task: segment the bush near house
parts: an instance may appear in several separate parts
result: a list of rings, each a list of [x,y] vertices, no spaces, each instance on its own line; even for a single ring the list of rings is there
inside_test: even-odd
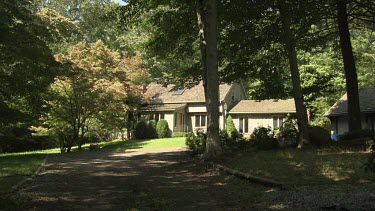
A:
[[[154,120],[150,120],[148,123],[147,132],[148,138],[152,138],[150,139],[157,138],[158,136],[158,132],[157,134],[156,128],[157,122]]]
[[[310,126],[309,129],[309,133],[310,143],[315,147],[320,147],[327,146],[330,142],[331,141],[330,134],[325,128],[317,126]]]
[[[135,134],[134,134],[136,139],[146,139],[148,135],[146,131],[147,131],[148,127],[146,123],[147,122],[141,121],[139,122],[138,122],[135,128]]]
[[[194,150],[198,152],[204,152],[206,147],[206,141],[207,137],[205,133],[197,131],[197,132],[196,136],[194,133],[188,133],[186,139],[186,145],[187,145],[189,149]]]
[[[253,141],[254,145],[259,149],[266,150],[278,148],[279,146],[278,140],[275,137],[274,139],[274,134],[270,127],[266,128],[267,127],[258,127],[257,129],[256,127],[250,137],[251,141]]]
[[[166,120],[162,119],[158,121],[156,126],[156,130],[158,135],[158,138],[165,138],[169,136],[169,134],[170,128],[169,130],[168,122]]]
[[[234,124],[232,117],[229,115],[226,120],[226,130],[228,137],[230,137],[236,139],[238,136],[238,132]]]
[[[347,132],[341,135],[339,135],[339,141],[350,140],[354,139],[369,138],[369,137],[373,138],[375,137],[375,133],[373,131],[369,130],[356,130],[358,131]]]

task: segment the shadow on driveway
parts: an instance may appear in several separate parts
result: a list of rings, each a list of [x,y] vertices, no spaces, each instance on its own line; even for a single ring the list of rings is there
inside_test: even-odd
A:
[[[25,185],[16,195],[18,208],[33,210],[45,210],[50,209],[57,210],[86,210],[90,209],[99,210],[127,210],[131,209],[150,210],[207,210],[248,209],[255,208],[253,203],[264,188],[256,185],[243,182],[209,169],[203,164],[198,164],[190,158],[185,148],[166,148],[162,149],[134,149],[124,152],[104,151],[106,150],[56,155],[50,156],[42,172],[30,182]]]

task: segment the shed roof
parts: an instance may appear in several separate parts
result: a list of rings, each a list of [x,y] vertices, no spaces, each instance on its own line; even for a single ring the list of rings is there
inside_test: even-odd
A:
[[[252,113],[254,114],[259,113],[295,113],[296,111],[294,101],[294,99],[281,100],[279,99],[273,99],[269,100],[260,100],[262,101],[254,100],[243,100],[241,101],[229,111],[230,114],[241,113],[245,113],[249,114]]]
[[[375,113],[375,86],[374,86],[362,88],[358,89],[359,93],[360,109],[362,113]],[[347,94],[345,93],[325,114],[326,117],[335,116],[347,115],[348,113],[347,98]]]
[[[197,85],[189,89],[187,88],[184,90],[174,91],[175,85],[171,84],[167,85],[166,87],[160,84],[153,82],[147,86],[147,90],[144,94],[148,96],[152,96],[150,104],[151,103],[155,104],[160,103],[180,103],[201,102],[205,102],[205,96],[204,91],[203,82],[201,82]],[[232,86],[231,84],[220,84],[219,88],[219,92],[220,96],[219,100],[222,101],[230,90]]]

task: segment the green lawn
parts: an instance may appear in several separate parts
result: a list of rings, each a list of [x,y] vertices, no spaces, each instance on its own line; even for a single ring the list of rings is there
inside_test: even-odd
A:
[[[259,176],[276,180],[287,184],[304,185],[335,183],[359,183],[366,182],[375,183],[375,175],[364,171],[363,165],[367,161],[369,154],[362,152],[355,152],[345,151],[337,149],[333,150],[299,149],[285,149],[283,150],[259,151],[245,151],[237,153],[234,157],[226,159],[223,163],[228,167],[248,173],[255,176]]]
[[[139,140],[135,140],[125,141],[117,140],[110,142],[102,142],[98,144],[100,144],[102,149],[121,150],[131,149],[138,148],[153,148],[174,147],[186,147],[185,143],[185,139],[186,138],[183,137],[179,138],[171,138],[157,139]]]
[[[0,154],[0,192],[10,191],[12,186],[16,185],[19,182],[24,178],[33,174],[38,168],[42,163],[45,157],[49,154],[55,154],[60,153],[60,149],[53,149],[49,150],[45,150],[28,152],[16,153],[12,153]],[[185,147],[185,138],[167,138],[165,139],[139,140],[123,141],[117,140],[110,142],[103,142],[99,143],[102,148],[97,150],[105,149],[110,150],[122,150],[138,148],[148,148],[171,147]],[[88,150],[89,144],[83,146],[83,150]],[[79,153],[75,147],[72,153]],[[96,153],[93,150],[92,153]]]

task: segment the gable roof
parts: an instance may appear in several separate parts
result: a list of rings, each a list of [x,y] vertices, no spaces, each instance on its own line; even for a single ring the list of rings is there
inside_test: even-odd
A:
[[[150,102],[154,104],[169,103],[182,103],[201,102],[205,102],[205,98],[204,91],[203,82],[201,82],[197,85],[189,89],[187,88],[183,91],[178,92],[174,92],[174,86],[176,85],[171,84],[166,87],[163,86],[163,84],[158,84],[155,82],[151,82],[147,87],[147,91],[143,94],[147,96],[152,96]],[[222,101],[230,90],[232,86],[231,84],[219,84],[219,94],[220,92],[219,100]]]
[[[375,86],[371,86],[371,87],[360,88],[358,91],[359,93],[360,109],[362,113],[375,113]],[[348,114],[347,99],[347,95],[346,93],[324,114],[324,115],[328,117],[331,116],[337,116],[344,115]]]
[[[229,114],[235,114],[244,113],[248,114],[267,113],[278,113],[282,114],[287,113],[295,113],[296,111],[295,106],[294,99],[280,100],[274,99],[270,99],[272,100],[264,100],[260,101],[256,100],[243,100],[241,101],[229,111]]]

